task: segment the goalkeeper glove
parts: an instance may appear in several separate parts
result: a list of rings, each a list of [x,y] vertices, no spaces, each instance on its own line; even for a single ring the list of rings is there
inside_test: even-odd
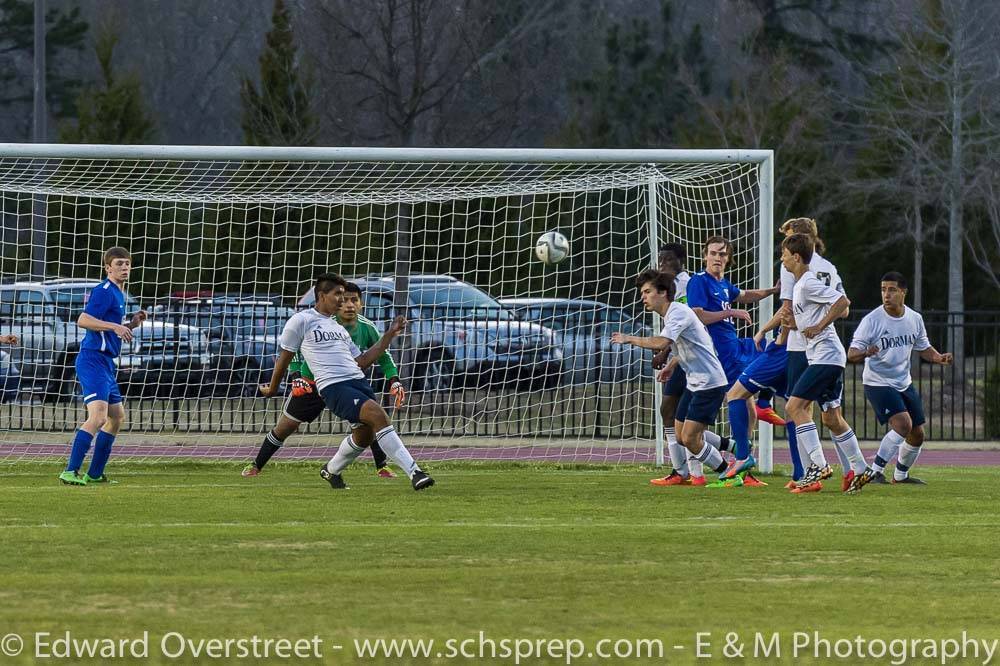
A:
[[[389,380],[390,384],[389,393],[395,398],[395,408],[399,408],[405,403],[406,392],[399,378],[397,377],[393,377]]]
[[[292,388],[291,395],[294,397],[301,397],[313,393],[315,385],[314,381],[301,377],[293,379],[291,384]]]

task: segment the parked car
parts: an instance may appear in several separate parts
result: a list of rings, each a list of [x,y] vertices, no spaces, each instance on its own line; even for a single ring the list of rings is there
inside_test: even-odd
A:
[[[446,391],[467,386],[490,386],[513,385],[526,388],[552,388],[558,383],[562,362],[562,351],[554,342],[553,331],[537,324],[519,321],[515,315],[486,293],[472,285],[445,275],[417,275],[410,278],[405,315],[409,321],[407,344],[412,360],[409,380],[413,390]],[[398,311],[393,305],[394,279],[387,276],[351,278],[363,291],[365,306],[364,314],[384,330]],[[300,300],[300,306],[311,306],[315,301],[311,288]]]
[[[0,351],[0,403],[11,402],[17,399],[20,389],[20,382],[21,378],[19,369],[13,361],[13,357],[7,351]]]
[[[152,308],[152,319],[196,327],[209,338],[209,351],[213,365],[213,372],[208,380],[214,395],[237,396],[256,396],[258,384],[269,381],[278,351],[278,338],[285,323],[295,313],[294,309],[277,305],[269,298],[257,299],[252,294],[205,298],[172,298]]]
[[[72,400],[76,393],[74,362],[85,333],[76,323],[91,291],[101,281],[60,278],[36,282],[19,282],[0,285],[0,330],[18,335],[21,342],[9,351],[21,374],[21,390],[26,394],[49,401]],[[137,300],[129,296],[126,300],[126,313],[131,314],[140,310]]]
[[[636,380],[651,366],[652,352],[629,345],[616,345],[609,343],[612,332],[620,331],[628,335],[649,336],[654,334],[650,327],[624,310],[594,300],[547,298],[500,298],[500,303],[515,312],[520,318],[546,327],[555,332],[555,338],[563,352],[563,368],[569,382],[575,384],[599,382],[613,383]]]
[[[157,398],[200,397],[207,394],[210,386],[207,382],[212,367],[208,338],[198,328],[158,321],[147,321],[133,331],[133,341],[122,343],[121,356],[117,359],[118,371],[118,383],[123,395],[130,397],[153,397]]]

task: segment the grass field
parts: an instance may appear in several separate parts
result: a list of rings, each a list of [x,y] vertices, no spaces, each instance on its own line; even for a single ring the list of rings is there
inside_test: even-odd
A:
[[[579,639],[590,650],[601,638],[662,640],[669,663],[695,662],[695,632],[712,632],[712,655],[721,659],[724,633],[781,632],[786,650],[793,631],[818,631],[828,638],[943,638],[968,633],[983,639],[999,638],[1000,584],[996,555],[1000,468],[922,468],[929,487],[873,486],[852,498],[831,490],[812,496],[788,496],[777,476],[763,489],[652,488],[646,483],[655,471],[639,467],[597,468],[484,464],[440,465],[431,469],[439,485],[415,494],[403,479],[379,480],[368,465],[347,470],[350,491],[334,492],[318,478],[316,464],[276,464],[256,479],[242,479],[235,464],[117,465],[118,485],[71,488],[57,483],[58,463],[13,463],[0,466],[2,586],[0,590],[0,633],[24,636],[23,662],[30,663],[37,631],[76,638],[136,638],[149,631],[148,663],[208,663],[193,654],[199,640],[234,638],[323,638],[322,659],[287,660],[283,663],[416,662],[424,659],[359,658],[354,639],[476,639],[482,630],[489,639]],[[163,656],[159,640],[172,631],[194,642],[178,660]],[[558,652],[546,661],[565,662]]]

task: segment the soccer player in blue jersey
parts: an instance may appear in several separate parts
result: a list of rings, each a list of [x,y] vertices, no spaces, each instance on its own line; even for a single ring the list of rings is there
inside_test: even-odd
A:
[[[126,315],[124,286],[131,271],[131,256],[125,248],[115,246],[107,250],[102,263],[108,277],[92,290],[77,323],[86,333],[75,363],[76,372],[87,411],[87,418],[76,432],[66,470],[58,476],[67,485],[85,485],[89,483],[109,483],[104,471],[116,436],[126,416],[121,394],[117,385],[115,360],[119,355],[122,341],[132,341],[132,330],[140,326],[147,316],[145,310],[134,313],[128,324],[122,325]],[[95,437],[94,451],[88,471],[82,476],[79,471]]]
[[[880,424],[890,426],[881,442],[872,466],[875,472],[872,483],[889,483],[882,472],[899,450],[892,483],[924,485],[924,481],[910,475],[909,470],[916,461],[924,438],[923,424],[925,420],[921,396],[912,383],[910,368],[912,352],[917,351],[921,358],[931,363],[948,366],[954,361],[951,353],[939,353],[931,344],[921,315],[905,305],[907,282],[899,272],[888,272],[881,279],[882,306],[865,316],[859,324],[847,353],[848,361],[853,363],[864,362],[863,382],[865,395],[874,410]]]

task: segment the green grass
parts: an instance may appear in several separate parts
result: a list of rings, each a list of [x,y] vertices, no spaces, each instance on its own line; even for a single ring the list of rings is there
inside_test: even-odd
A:
[[[415,494],[404,479],[377,480],[369,464],[348,470],[349,492],[334,492],[318,478],[317,465],[276,464],[256,479],[241,479],[237,464],[125,464],[112,462],[108,472],[121,481],[115,486],[67,487],[57,482],[58,463],[17,463],[0,465],[0,558],[0,634],[71,631],[79,637],[135,637],[148,629],[154,649],[160,635],[173,630],[191,637],[312,637],[347,646],[341,654],[325,651],[328,661],[352,661],[349,642],[356,638],[468,638],[481,630],[495,638],[662,638],[674,663],[692,660],[695,631],[820,631],[831,637],[949,637],[963,630],[992,639],[1000,604],[995,542],[999,493],[997,468],[921,468],[929,487],[868,487],[860,496],[846,497],[832,489],[811,496],[789,496],[776,476],[765,489],[652,488],[646,483],[655,471],[638,467],[609,468],[474,464],[434,466],[437,487]]]

